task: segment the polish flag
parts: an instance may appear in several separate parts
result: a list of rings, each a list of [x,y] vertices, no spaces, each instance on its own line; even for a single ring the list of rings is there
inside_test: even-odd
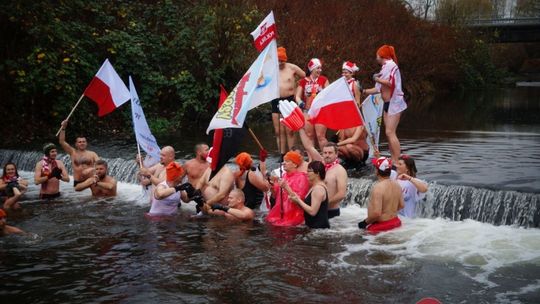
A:
[[[111,112],[129,100],[131,97],[129,90],[114,69],[107,58],[84,92],[84,96],[85,96],[93,100],[98,106],[98,116],[101,117]]]
[[[351,91],[344,77],[341,77],[319,93],[316,96],[308,112],[309,119],[312,124],[321,124],[331,129],[336,130],[345,129],[363,125],[363,122],[358,108],[355,102]]]
[[[273,40],[277,38],[277,33],[276,26],[274,18],[273,11],[271,11],[267,17],[263,20],[251,34],[254,39],[254,44],[257,50],[260,52]]]

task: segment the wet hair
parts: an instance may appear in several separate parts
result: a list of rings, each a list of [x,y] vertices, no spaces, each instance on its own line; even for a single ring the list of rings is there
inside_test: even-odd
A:
[[[302,155],[305,151],[305,150],[303,146],[301,145],[293,145],[290,150],[291,151],[300,151]]]
[[[43,153],[48,157],[49,157],[50,151],[54,149],[57,149],[56,145],[53,143],[46,143],[43,147]]]
[[[336,143],[332,142],[330,142],[330,141],[326,143],[323,148],[329,147],[333,147],[333,148],[336,154],[337,152],[338,154],[338,147]]]
[[[313,161],[308,164],[308,170],[311,170],[320,177],[321,181],[325,179],[326,172],[325,165],[320,161]]]
[[[403,160],[405,165],[406,165],[408,172],[409,170],[409,175],[412,177],[416,177],[417,171],[417,170],[414,159],[410,156],[405,154],[403,154],[397,159],[402,160]]]
[[[18,177],[19,177],[18,170],[17,171],[17,167],[14,162],[9,162],[5,164],[3,168],[3,172],[2,177],[3,178],[7,177],[7,174],[6,169],[8,165],[13,165],[15,168],[15,176]]]
[[[240,189],[236,188],[232,190],[231,189],[231,193],[234,193],[238,195],[241,201],[245,203],[245,195],[243,191]]]
[[[100,159],[96,161],[95,164],[96,166],[101,165],[102,165],[106,168],[108,168],[108,165],[106,161],[101,159]]]
[[[207,145],[206,143],[202,142],[198,143],[194,146],[194,151],[195,155],[200,149],[202,149],[203,146]]]

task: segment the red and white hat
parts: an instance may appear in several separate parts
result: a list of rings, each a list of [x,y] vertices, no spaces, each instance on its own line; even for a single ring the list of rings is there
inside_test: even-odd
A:
[[[359,69],[355,63],[348,61],[347,61],[343,63],[342,70],[346,70],[352,73],[359,71]]]
[[[373,165],[379,170],[381,171],[385,171],[390,170],[392,166],[392,160],[385,157],[380,157],[376,159],[373,159],[372,161]]]
[[[320,60],[316,58],[312,58],[308,63],[308,65],[307,65],[310,72],[314,70],[314,69],[318,67],[322,67],[322,64]]]

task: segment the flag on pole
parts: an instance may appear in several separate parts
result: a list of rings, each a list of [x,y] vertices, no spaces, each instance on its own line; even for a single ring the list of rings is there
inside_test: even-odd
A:
[[[245,74],[220,107],[210,123],[206,133],[209,134],[210,130],[216,129],[233,128],[241,128],[245,120],[248,111],[262,104],[279,97],[279,85],[278,80],[279,70],[277,54],[277,46],[275,38],[261,53]]]
[[[110,63],[107,58],[84,92],[85,96],[93,100],[98,106],[98,116],[101,117],[111,112],[129,100],[131,96],[128,89],[123,82]]]
[[[210,166],[212,171],[211,177],[217,173],[228,161],[231,157],[235,156],[238,152],[240,144],[243,140],[246,134],[245,128],[227,128],[223,129],[215,129],[214,131],[212,148],[209,152],[209,157],[212,161]],[[219,106],[221,106],[225,101],[228,95],[223,86],[220,86],[220,97]]]
[[[129,76],[129,91],[131,95],[131,105],[133,125],[137,143],[147,154],[151,159],[146,159],[144,165],[148,167],[151,163],[157,163],[160,158],[160,148],[156,140],[151,131],[147,122],[137,93],[133,82],[131,76]]]
[[[273,40],[277,39],[277,31],[273,13],[272,10],[267,17],[263,20],[251,34],[254,39],[254,44],[257,50],[260,52],[265,49],[266,46]]]
[[[331,129],[336,130],[350,128],[363,125],[363,122],[360,113],[350,89],[344,77],[341,77],[319,93],[314,100],[308,112],[309,119],[312,124],[322,124]]]
[[[380,94],[376,94],[374,95],[370,95],[364,100],[362,104],[362,109],[363,119],[368,134],[369,156],[372,157],[374,156],[374,151],[377,150],[378,152],[380,129],[382,121],[383,108],[384,102]]]

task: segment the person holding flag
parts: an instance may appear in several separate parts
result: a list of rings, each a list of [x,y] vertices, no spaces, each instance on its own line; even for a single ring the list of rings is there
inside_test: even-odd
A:
[[[307,113],[310,109],[313,102],[318,93],[319,93],[325,88],[329,86],[329,81],[325,76],[321,75],[322,71],[322,64],[320,60],[316,58],[312,58],[307,65],[309,72],[308,76],[300,80],[296,93],[295,99],[296,101],[304,111],[306,118],[308,118]],[[322,124],[315,124],[307,120],[305,127],[306,134],[311,141],[318,144],[321,149],[327,143],[326,135],[327,128]]]
[[[373,79],[376,83],[374,88],[363,90],[362,94],[375,94],[380,92],[384,103],[384,111],[383,116],[385,128],[385,132],[387,139],[393,163],[397,163],[401,152],[400,145],[396,132],[400,119],[401,114],[407,107],[402,89],[401,75],[397,63],[397,58],[394,47],[390,45],[383,45],[376,51],[376,60],[382,67],[379,73],[373,75]]]

